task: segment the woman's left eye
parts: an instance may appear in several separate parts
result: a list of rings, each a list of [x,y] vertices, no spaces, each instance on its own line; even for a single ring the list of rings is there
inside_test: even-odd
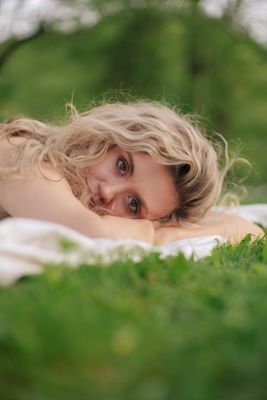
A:
[[[140,212],[140,205],[139,201],[135,198],[133,197],[129,197],[128,202],[129,208],[132,213],[137,214]]]
[[[119,158],[117,162],[117,167],[121,175],[123,175],[127,174],[128,170],[129,170],[129,166],[127,161],[123,158]]]

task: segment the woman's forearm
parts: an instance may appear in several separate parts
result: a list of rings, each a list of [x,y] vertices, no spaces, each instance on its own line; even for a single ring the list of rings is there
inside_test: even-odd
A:
[[[264,233],[262,229],[255,224],[240,217],[221,214],[208,216],[200,222],[196,228],[170,227],[161,227],[156,229],[155,238],[155,244],[165,244],[177,240],[185,239],[202,236],[218,235],[223,237],[230,243],[235,244],[241,241],[247,234],[251,234],[253,240],[259,237],[263,237]]]
[[[122,218],[113,216],[100,216],[91,210],[83,206],[79,200],[75,198],[66,179],[62,178],[57,170],[48,163],[44,163],[42,166],[43,177],[37,168],[34,175],[17,177],[10,176],[5,179],[0,180],[0,206],[6,214],[15,217],[29,218],[52,222],[64,225],[85,235],[92,238],[128,239],[141,240],[153,244],[155,232],[152,222],[148,220]],[[49,177],[48,180],[43,176]]]
[[[144,241],[153,245],[155,241],[155,230],[152,221],[144,219],[131,219],[113,216],[102,216],[103,229],[104,235],[112,239],[127,239],[139,240]]]

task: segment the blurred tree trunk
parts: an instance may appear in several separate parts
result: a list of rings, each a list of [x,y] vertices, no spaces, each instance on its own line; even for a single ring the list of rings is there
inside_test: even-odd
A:
[[[224,75],[222,72],[222,61],[224,63],[228,72],[230,68],[231,60],[228,56],[228,54],[220,55],[226,58],[223,60],[218,58],[218,54],[216,51],[216,46],[222,45],[218,42],[220,38],[216,36],[216,31],[212,27],[208,18],[201,9],[200,4],[201,0],[188,0],[184,23],[186,35],[185,36],[185,67],[187,71],[188,80],[186,97],[185,99],[186,105],[189,105],[189,111],[196,111],[201,114],[208,114],[213,120],[220,131],[227,132],[229,125],[229,118],[228,105],[220,99],[226,99],[231,90],[227,80],[223,79]],[[240,6],[240,1],[235,1],[235,7]],[[216,95],[216,99],[211,97]],[[222,76],[222,82],[219,80]]]
[[[157,10],[149,8],[144,8],[121,13],[121,17],[125,19],[120,32],[113,43],[106,51],[108,63],[103,84],[105,88],[110,86],[110,82],[118,89],[133,90],[135,96],[145,92],[147,96],[153,97],[156,93],[162,79],[161,72],[162,63],[160,55],[160,46],[159,42],[162,19],[160,14]]]
[[[186,45],[185,43],[186,51],[186,67],[188,72],[189,78],[188,96],[187,100],[188,104],[191,104],[195,108],[200,109],[199,98],[197,88],[197,83],[200,75],[204,73],[204,68],[205,70],[203,59],[201,59],[201,27],[199,21],[199,0],[188,0],[190,1],[188,13],[185,23],[187,33],[186,38]]]
[[[10,40],[2,51],[0,51],[0,72],[13,54],[17,49],[21,47],[25,44],[33,40],[34,40],[45,33],[46,31],[44,24],[40,24],[39,28],[32,34],[31,35],[21,39],[17,38],[14,38]]]

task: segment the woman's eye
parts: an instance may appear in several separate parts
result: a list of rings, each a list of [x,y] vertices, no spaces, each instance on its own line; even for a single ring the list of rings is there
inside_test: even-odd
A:
[[[128,203],[130,211],[135,214],[138,214],[140,210],[140,205],[137,199],[133,197],[129,197]]]
[[[125,159],[121,158],[119,158],[117,162],[117,167],[121,175],[123,175],[127,174],[127,173],[129,169],[128,163]]]

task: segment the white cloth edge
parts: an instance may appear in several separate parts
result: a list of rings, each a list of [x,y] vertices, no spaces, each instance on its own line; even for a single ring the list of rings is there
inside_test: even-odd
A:
[[[45,263],[60,264],[67,264],[71,269],[82,263],[107,265],[119,259],[131,259],[137,262],[152,251],[156,251],[163,258],[181,253],[187,258],[192,257],[197,260],[210,255],[215,247],[226,242],[222,236],[205,236],[181,240],[162,246],[153,246],[144,242],[127,239],[122,240],[100,239],[92,239],[64,226],[54,223],[22,218],[8,218],[0,222],[0,286],[8,285],[25,275],[39,274],[43,271],[43,267]],[[267,227],[267,204],[259,204],[223,209],[227,213],[238,215]],[[73,246],[64,251],[62,247],[62,241],[71,242]]]

